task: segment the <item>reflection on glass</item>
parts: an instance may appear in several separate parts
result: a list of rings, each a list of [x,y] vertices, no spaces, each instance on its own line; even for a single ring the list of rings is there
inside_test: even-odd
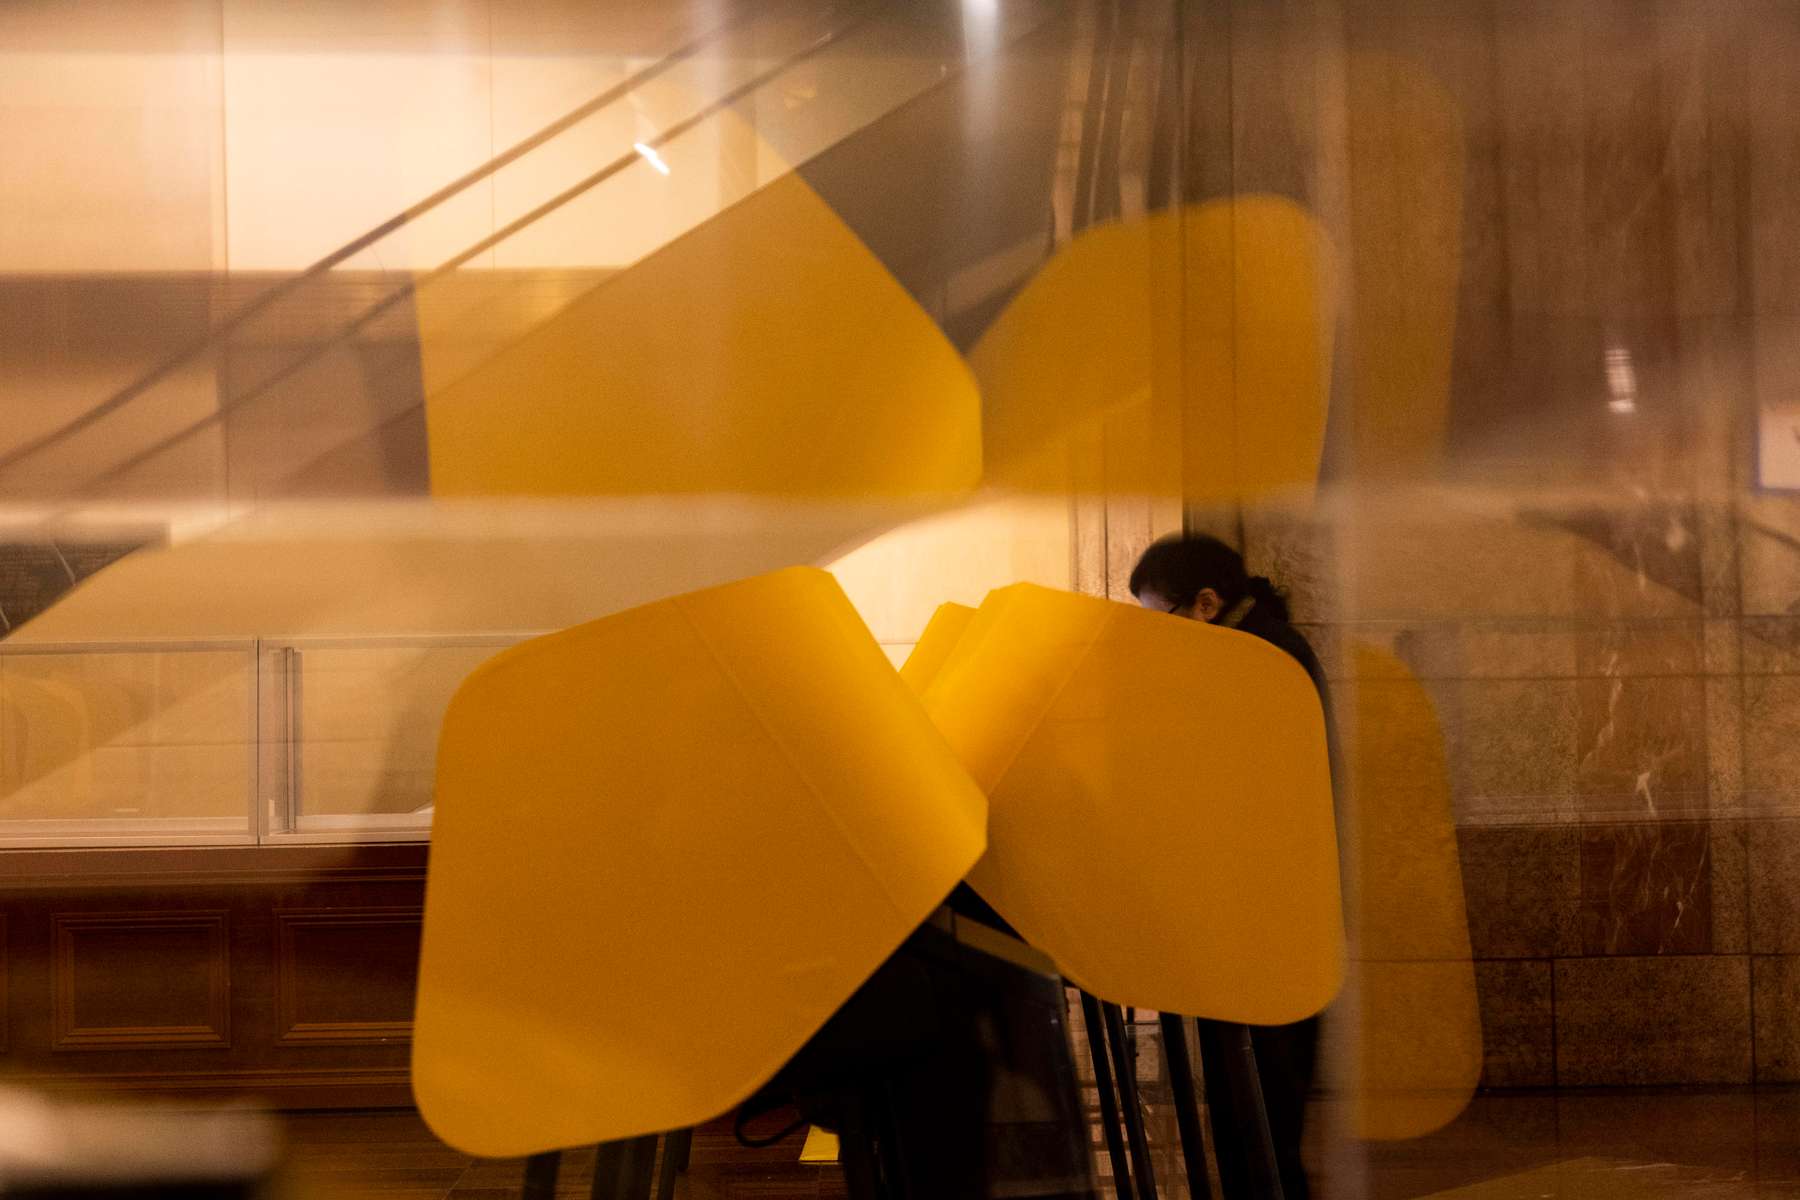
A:
[[[136,647],[6,647],[0,650],[0,843],[102,837],[169,839],[244,839],[252,833],[250,814],[254,765],[254,658],[248,645],[214,644]]]
[[[293,706],[288,727],[288,753],[293,756],[288,803],[293,832],[308,833],[376,828],[422,828],[429,824],[439,725],[452,695],[471,670],[517,638],[496,638],[443,644],[420,638],[402,642],[304,643],[286,648],[287,692]]]

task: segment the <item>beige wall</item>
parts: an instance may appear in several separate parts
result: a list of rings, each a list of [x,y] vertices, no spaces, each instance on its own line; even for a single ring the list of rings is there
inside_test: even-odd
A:
[[[225,180],[223,171],[219,5],[198,0],[150,0],[138,5],[12,4],[0,6],[0,206],[0,272],[210,270],[224,265]]]
[[[709,5],[571,7],[553,0],[412,0],[373,4],[283,4],[262,0],[158,0],[134,5],[12,4],[0,9],[0,202],[10,218],[0,233],[0,272],[280,271],[305,267],[717,24]],[[942,78],[937,57],[899,45],[873,28],[747,96],[730,117],[706,121],[666,147],[667,177],[639,164],[598,187],[531,231],[472,262],[471,267],[610,267],[630,262]],[[820,3],[787,20],[761,19],[709,42],[708,47],[347,264],[353,268],[407,270],[436,265],[803,48],[833,23]]]
[[[902,661],[938,606],[948,601],[977,607],[989,590],[1019,581],[1065,589],[1074,586],[1074,512],[1068,497],[993,499],[943,515],[916,521],[879,537],[828,564],[873,633],[895,661]]]

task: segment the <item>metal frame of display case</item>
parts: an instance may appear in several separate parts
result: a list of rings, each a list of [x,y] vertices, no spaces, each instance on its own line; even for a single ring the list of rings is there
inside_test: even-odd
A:
[[[269,681],[257,689],[260,727],[279,733],[258,742],[257,801],[258,841],[264,844],[300,844],[413,841],[429,841],[430,813],[303,815],[305,787],[299,752],[305,741],[301,725],[304,653],[309,650],[394,648],[399,647],[491,647],[495,653],[537,634],[493,632],[447,635],[313,636],[258,639],[258,679]]]
[[[249,781],[242,817],[16,820],[0,819],[0,849],[238,846],[429,841],[431,821],[430,809],[406,813],[307,816],[303,813],[304,781],[301,775],[303,656],[307,650],[412,647],[491,647],[496,652],[535,635],[518,631],[446,635],[302,636],[257,638],[35,643],[0,642],[0,670],[8,657],[92,654],[144,654],[233,651],[244,655],[246,720],[243,735]]]
[[[254,845],[259,840],[253,802],[258,750],[256,644],[255,639],[193,639],[150,642],[107,641],[42,643],[0,642],[0,671],[8,658],[87,654],[131,654],[236,651],[245,655],[246,711],[243,752],[248,756],[248,774],[253,784],[244,817],[57,820],[6,820],[0,816],[0,849],[46,849],[86,847],[225,846]]]

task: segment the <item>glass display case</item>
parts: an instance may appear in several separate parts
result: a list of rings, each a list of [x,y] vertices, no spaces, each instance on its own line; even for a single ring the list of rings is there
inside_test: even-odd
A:
[[[0,847],[187,845],[420,840],[429,836],[436,737],[444,709],[461,680],[483,660],[531,634],[521,633],[116,643],[0,643]]]

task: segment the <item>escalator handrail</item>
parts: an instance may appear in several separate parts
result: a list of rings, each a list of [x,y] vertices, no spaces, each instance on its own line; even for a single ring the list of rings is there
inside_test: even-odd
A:
[[[68,496],[68,500],[40,520],[39,528],[46,528],[81,511],[83,497],[223,419],[332,350],[423,286],[454,270],[625,169],[646,160],[636,147],[429,271],[398,286],[392,294],[378,301],[331,337],[247,391],[77,486]],[[843,23],[679,121],[641,143],[655,151],[848,35],[870,19],[872,10]]]
[[[577,124],[694,55],[748,19],[753,10],[747,7],[734,17],[682,45],[560,117],[498,155],[336,249],[292,277],[267,288],[215,326],[94,407],[0,455],[0,473],[10,469],[116,412],[230,335],[286,295],[482,181]]]
[[[306,472],[340,451],[372,433],[379,437],[402,422],[415,419],[424,406],[424,400],[415,400],[403,408],[386,416],[369,431],[364,431],[333,445],[298,468],[281,477],[282,481],[288,481],[302,477]],[[909,100],[907,104],[919,104],[923,98],[950,84],[950,78],[944,78],[931,85],[924,93]],[[189,428],[188,433],[196,432],[205,425],[203,420]]]

